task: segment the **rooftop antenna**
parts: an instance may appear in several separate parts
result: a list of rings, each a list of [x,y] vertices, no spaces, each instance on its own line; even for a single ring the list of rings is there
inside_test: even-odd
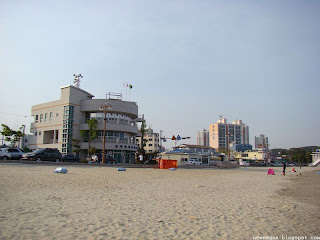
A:
[[[77,74],[72,75],[75,77],[74,82],[75,87],[80,88],[80,78],[84,78],[83,77],[81,74],[75,75]]]

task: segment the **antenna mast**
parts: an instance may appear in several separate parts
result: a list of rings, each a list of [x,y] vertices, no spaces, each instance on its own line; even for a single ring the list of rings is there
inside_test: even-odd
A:
[[[80,78],[84,78],[83,77],[81,74],[75,75],[77,74],[72,75],[75,77],[74,82],[75,87],[80,88],[80,81],[81,83]]]

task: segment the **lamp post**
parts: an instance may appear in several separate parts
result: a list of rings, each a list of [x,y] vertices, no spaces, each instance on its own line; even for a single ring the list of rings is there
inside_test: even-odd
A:
[[[103,143],[102,158],[102,163],[105,163],[105,139],[106,135],[105,137],[106,129],[106,119],[107,109],[111,109],[111,105],[106,103],[102,105],[101,106],[99,109],[104,111],[104,124],[103,139]]]

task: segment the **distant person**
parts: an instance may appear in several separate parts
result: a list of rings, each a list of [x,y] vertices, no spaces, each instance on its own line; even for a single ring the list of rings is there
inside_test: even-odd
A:
[[[283,175],[285,175],[286,166],[286,162],[283,162]]]
[[[142,152],[139,157],[140,162],[142,165],[143,161],[143,157]]]
[[[95,154],[92,158],[92,159],[94,163],[98,163],[98,156]]]

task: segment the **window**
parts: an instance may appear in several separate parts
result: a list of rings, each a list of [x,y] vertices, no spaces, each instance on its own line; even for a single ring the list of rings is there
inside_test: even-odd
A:
[[[8,152],[18,152],[18,153],[20,152],[16,149],[8,149]]]
[[[48,120],[48,113],[45,113],[45,117],[44,121],[47,122]]]
[[[150,146],[152,146],[152,144],[147,145]]]
[[[36,131],[34,135],[37,136],[37,132]]]
[[[39,132],[39,136],[40,136],[42,132],[40,130]]]
[[[39,120],[38,117],[40,116],[36,115],[35,118],[35,119],[36,124]]]
[[[44,121],[43,120],[43,114],[40,114],[40,122]]]
[[[52,120],[53,112],[50,112],[49,117],[49,121],[51,121]]]

